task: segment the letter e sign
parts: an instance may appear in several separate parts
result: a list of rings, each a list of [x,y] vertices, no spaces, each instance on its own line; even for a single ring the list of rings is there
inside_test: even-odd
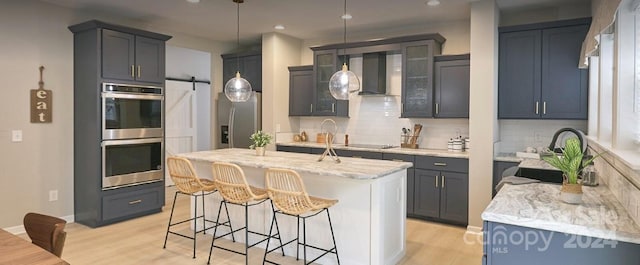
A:
[[[44,67],[40,65],[40,74],[39,89],[30,90],[30,97],[31,123],[52,123],[52,98],[53,94],[51,90],[44,90],[44,83],[42,80],[42,74]]]

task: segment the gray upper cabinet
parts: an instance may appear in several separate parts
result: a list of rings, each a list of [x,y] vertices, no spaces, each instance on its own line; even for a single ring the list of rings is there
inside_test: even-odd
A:
[[[242,53],[226,54],[222,55],[223,61],[223,86],[228,81],[236,76],[236,73],[239,71],[242,77],[250,83],[253,91],[262,92],[262,57],[261,52],[251,51]]]
[[[434,42],[433,40],[405,43],[402,48],[402,104],[401,117],[432,117],[433,95],[433,68]]]
[[[101,55],[102,63],[102,78],[110,80],[116,80],[135,81],[153,83],[163,83],[165,76],[164,68],[165,54],[165,41],[107,29],[102,29],[102,51]]]
[[[311,116],[313,104],[313,66],[305,66],[289,67],[289,77],[290,75],[289,84],[289,116]]]
[[[575,19],[570,20],[528,25],[504,27],[500,29],[498,118],[503,119],[587,119],[587,108],[588,78],[586,69],[578,69],[581,45],[587,33],[590,19]]]
[[[434,102],[434,117],[439,118],[469,118],[469,99],[470,77],[470,57],[467,53],[466,55],[458,55],[436,56],[434,66],[435,85]]]
[[[342,64],[337,55],[337,50],[333,49],[328,50],[320,50],[314,51],[314,96],[312,110],[312,115],[317,116],[333,116],[348,117],[348,100],[337,100],[329,93],[329,81],[332,75],[340,69]]]

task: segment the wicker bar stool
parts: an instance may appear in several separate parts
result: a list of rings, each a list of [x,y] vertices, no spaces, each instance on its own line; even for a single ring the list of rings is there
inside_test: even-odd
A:
[[[329,207],[335,205],[338,201],[309,196],[300,175],[295,171],[287,169],[270,168],[265,173],[265,181],[268,195],[275,207],[269,234],[271,234],[272,225],[277,222],[276,213],[297,217],[297,237],[283,245],[286,245],[296,241],[296,260],[299,260],[299,246],[303,245],[303,256],[304,264],[310,264],[314,262],[327,254],[331,253],[335,254],[338,264],[340,264],[334,233],[329,212]],[[306,244],[306,219],[317,215],[326,210],[333,243],[333,248],[329,249],[325,249],[315,246]],[[307,247],[322,251],[323,253],[311,261],[307,262]],[[269,242],[268,240],[263,260],[263,265],[266,263],[277,264],[271,261],[267,260],[267,254],[278,248],[269,250]],[[303,235],[303,242],[300,244],[300,219],[302,219]],[[280,247],[283,247],[282,242]]]
[[[170,176],[177,189],[175,193],[173,203],[165,237],[163,248],[166,248],[168,235],[172,234],[180,236],[193,240],[193,258],[195,258],[196,244],[196,234],[200,232],[204,233],[209,229],[222,225],[228,226],[232,229],[229,217],[228,211],[225,206],[227,217],[227,222],[219,223],[219,216],[215,222],[205,218],[205,203],[204,196],[216,192],[216,186],[212,180],[198,178],[192,165],[188,159],[176,157],[168,157],[167,164]],[[172,222],[176,201],[178,194],[184,194],[195,198],[193,217],[173,223]],[[190,221],[194,222],[193,236],[178,233],[170,230],[172,226],[178,225]],[[202,215],[198,217],[197,210],[197,205],[198,197],[202,197]],[[203,230],[197,230],[197,221],[201,217],[203,221]],[[210,227],[206,227],[208,222],[215,224]]]
[[[243,206],[245,213],[245,226],[229,232],[223,235],[217,236],[217,226],[214,230],[214,235],[210,249],[209,258],[207,264],[210,264],[212,252],[214,247],[245,256],[245,264],[248,264],[248,253],[249,248],[259,244],[267,240],[272,237],[278,239],[282,245],[279,233],[278,223],[275,224],[277,232],[276,235],[271,235],[271,231],[268,235],[249,230],[248,224],[249,216],[248,207],[259,205],[268,200],[267,191],[249,185],[243,171],[239,166],[230,163],[216,162],[212,167],[215,184],[223,199],[218,211],[219,213],[223,205],[229,204]],[[243,229],[245,233],[245,249],[244,253],[223,247],[215,245],[215,240],[230,234],[232,235]],[[265,237],[265,238],[253,244],[249,245],[249,234],[257,235]],[[284,257],[284,250],[281,246],[282,254]]]

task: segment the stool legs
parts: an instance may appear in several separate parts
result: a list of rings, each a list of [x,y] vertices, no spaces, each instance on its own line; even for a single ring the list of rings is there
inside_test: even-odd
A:
[[[338,265],[340,265],[340,262],[337,247],[334,234],[334,231],[332,227],[332,224],[329,212],[329,208],[325,209],[327,213],[327,216],[329,223],[331,234],[334,246],[334,248]]]
[[[178,193],[179,192],[175,192],[174,198],[171,210],[170,218],[168,224],[164,243],[163,248],[166,248],[167,239],[168,239],[169,230],[170,228],[173,215],[176,201]]]

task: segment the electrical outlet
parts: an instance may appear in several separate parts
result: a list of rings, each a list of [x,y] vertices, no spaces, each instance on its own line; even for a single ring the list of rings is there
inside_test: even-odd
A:
[[[23,140],[22,130],[12,130],[12,142],[22,142]]]
[[[52,201],[57,201],[58,199],[58,190],[50,190],[49,193],[49,199],[50,203]]]

